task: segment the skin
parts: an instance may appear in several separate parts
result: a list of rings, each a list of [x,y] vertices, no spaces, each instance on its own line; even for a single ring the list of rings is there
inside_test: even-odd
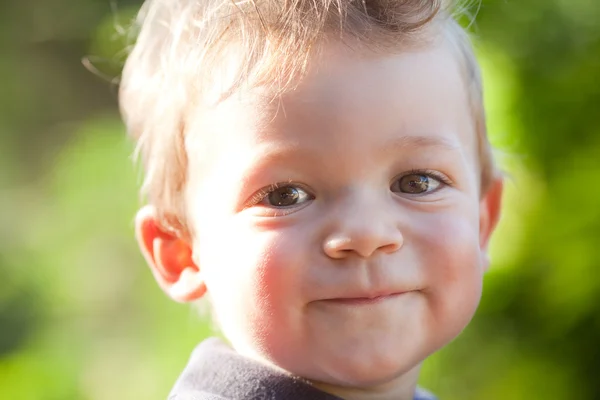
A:
[[[309,380],[322,389],[347,399],[412,399],[421,361],[457,336],[470,321],[480,300],[488,239],[498,219],[502,182],[496,181],[487,193],[479,193],[480,174],[473,120],[461,71],[450,45],[440,41],[418,50],[392,55],[359,54],[334,43],[326,45],[296,89],[271,102],[269,94],[257,89],[240,93],[214,107],[195,121],[187,143],[189,163],[187,194],[188,214],[193,233],[190,244],[159,229],[153,208],[147,206],[138,213],[137,232],[141,247],[160,286],[176,301],[193,301],[208,292],[215,313],[225,336],[237,352]],[[286,194],[293,195],[284,208],[272,203]]]

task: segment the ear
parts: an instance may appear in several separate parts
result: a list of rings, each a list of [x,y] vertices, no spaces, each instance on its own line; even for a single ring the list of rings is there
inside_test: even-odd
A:
[[[500,216],[503,188],[503,178],[496,178],[491,184],[484,196],[480,201],[480,215],[479,219],[480,231],[480,246],[483,259],[483,268],[487,270],[490,263],[488,252],[488,247],[490,238],[498,223]]]
[[[175,235],[161,229],[157,221],[155,208],[151,206],[146,206],[138,211],[135,223],[136,237],[142,253],[159,285],[168,296],[179,302],[188,302],[198,299],[203,296],[207,290],[199,269],[192,260],[192,250],[189,244]]]

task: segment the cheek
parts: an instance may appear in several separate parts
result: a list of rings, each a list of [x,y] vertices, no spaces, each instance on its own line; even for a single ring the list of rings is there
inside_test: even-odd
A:
[[[194,256],[206,285],[212,309],[219,323],[219,327],[227,337],[237,336],[239,331],[250,329],[250,322],[257,313],[257,303],[262,294],[255,289],[259,287],[256,282],[262,273],[264,266],[259,260],[264,262],[263,255],[268,253],[268,249],[247,231],[235,226],[229,218],[215,218],[220,223],[212,223],[211,216],[204,216],[201,220],[203,225],[196,231],[196,238],[194,244]]]
[[[257,302],[264,295],[260,288],[270,262],[271,246],[274,244],[272,238],[253,235],[251,231],[232,224],[224,223],[225,219],[221,219],[221,223],[210,230],[207,223],[203,232],[199,234],[194,247],[199,267],[205,280],[209,294],[216,308],[220,309],[224,307],[233,308],[238,304],[243,304],[246,310]]]
[[[298,282],[302,279],[302,269],[297,267],[306,261],[300,258],[304,252],[299,251],[301,244],[282,231],[257,230],[251,226],[237,223],[234,216],[229,224],[223,224],[222,218],[220,226],[208,231],[206,235],[199,235],[196,248],[199,266],[204,276],[213,307],[224,333],[236,348],[241,349],[245,347],[257,348],[268,344],[269,338],[274,326],[293,328],[300,298]]]
[[[482,289],[482,277],[483,271],[481,253],[479,245],[479,230],[477,218],[469,214],[449,213],[445,215],[439,215],[432,216],[417,234],[419,237],[417,253],[421,255],[428,286],[431,314],[437,324],[448,328],[448,335],[456,335],[466,326],[472,317],[479,303]]]

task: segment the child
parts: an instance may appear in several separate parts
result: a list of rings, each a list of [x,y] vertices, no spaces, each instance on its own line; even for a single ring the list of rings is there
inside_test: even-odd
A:
[[[125,67],[120,96],[125,123],[137,142],[146,172],[144,190],[150,203],[140,211],[136,220],[138,243],[159,285],[174,301],[191,302],[206,297],[228,345],[212,338],[199,345],[171,394],[171,399],[348,399],[432,399],[416,386],[422,360],[455,338],[471,320],[480,299],[487,244],[499,216],[502,183],[495,173],[487,140],[478,69],[465,33],[449,15],[450,5],[431,0],[152,0],[145,3],[141,32]]]

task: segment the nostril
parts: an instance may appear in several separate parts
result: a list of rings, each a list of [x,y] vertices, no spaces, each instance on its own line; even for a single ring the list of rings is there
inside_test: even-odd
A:
[[[350,238],[332,238],[325,241],[323,248],[326,255],[332,258],[336,259],[345,258],[353,251],[352,247],[352,243]]]
[[[389,254],[397,251],[403,246],[403,238],[399,231],[397,230],[383,234],[366,230],[356,230],[348,234],[336,234],[329,237],[323,242],[323,249],[326,255],[331,258],[338,259],[349,257],[353,254],[365,258],[379,252]]]
[[[379,250],[384,252],[387,253],[392,253],[397,251],[401,248],[400,243],[391,243],[380,247]]]

